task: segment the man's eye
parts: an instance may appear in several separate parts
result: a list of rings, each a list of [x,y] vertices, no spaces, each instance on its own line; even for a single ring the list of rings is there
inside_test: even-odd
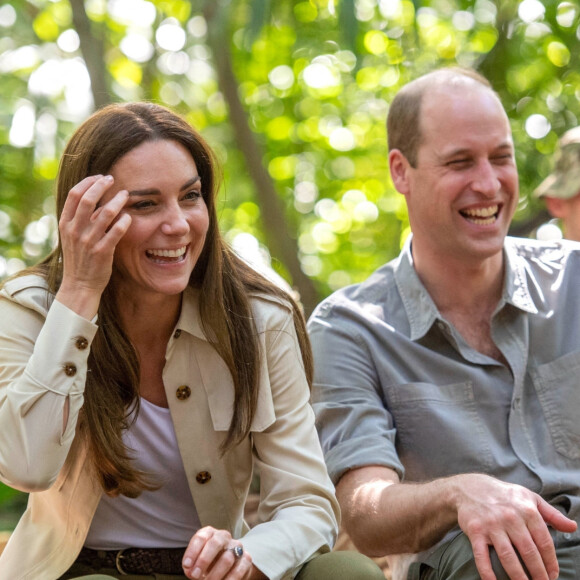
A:
[[[503,155],[498,155],[493,157],[492,160],[496,163],[506,163],[511,161],[512,159],[512,155],[510,154],[501,154]]]
[[[455,159],[448,162],[447,165],[456,168],[466,166],[470,164],[471,160],[467,158],[462,158],[460,159]]]

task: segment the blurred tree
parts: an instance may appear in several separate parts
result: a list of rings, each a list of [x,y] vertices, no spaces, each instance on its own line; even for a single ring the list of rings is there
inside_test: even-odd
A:
[[[577,123],[580,96],[578,5],[567,1],[511,0],[276,0],[7,0],[0,10],[0,276],[36,259],[54,243],[55,227],[50,196],[60,150],[74,127],[96,107],[111,101],[145,99],[161,102],[183,113],[214,145],[224,165],[222,228],[234,247],[247,256],[267,256],[271,249],[274,268],[300,290],[307,311],[333,289],[362,279],[397,252],[408,231],[406,211],[388,176],[384,122],[390,100],[403,83],[437,66],[457,64],[477,68],[491,80],[508,110],[516,142],[522,194],[512,231],[525,235],[546,215],[529,193],[549,171],[557,136]]]

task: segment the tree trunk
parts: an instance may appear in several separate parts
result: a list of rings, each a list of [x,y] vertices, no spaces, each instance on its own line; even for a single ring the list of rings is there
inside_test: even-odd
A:
[[[91,88],[95,107],[99,108],[112,102],[112,98],[107,86],[107,72],[104,57],[104,51],[102,39],[94,37],[92,31],[92,24],[87,15],[84,4],[84,0],[70,0],[72,10],[73,24],[79,36],[81,50],[89,75],[91,82]]]
[[[262,163],[263,153],[257,141],[255,133],[250,129],[247,116],[240,99],[238,91],[238,83],[233,72],[226,26],[216,1],[206,2],[205,16],[208,26],[208,44],[212,50],[218,76],[219,86],[229,107],[229,116],[240,150],[244,155],[249,174],[254,182],[256,195],[260,207],[265,235],[273,255],[281,260],[288,270],[292,278],[293,285],[299,292],[306,316],[310,314],[319,301],[319,296],[313,281],[302,271],[298,255],[298,247],[296,236],[289,229],[284,208],[272,179]],[[227,11],[227,7],[222,7],[221,11]]]

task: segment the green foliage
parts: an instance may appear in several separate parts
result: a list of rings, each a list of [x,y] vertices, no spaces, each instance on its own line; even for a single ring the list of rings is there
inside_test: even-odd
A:
[[[303,270],[316,281],[321,297],[341,285],[363,279],[376,267],[397,253],[408,229],[404,207],[388,176],[384,122],[391,98],[405,82],[437,66],[458,64],[478,68],[494,83],[510,115],[518,153],[523,198],[515,222],[531,221],[540,208],[529,194],[551,168],[551,158],[558,136],[578,121],[580,89],[577,6],[569,3],[462,1],[357,0],[261,1],[239,0],[194,1],[176,0],[92,0],[85,3],[92,35],[103,42],[103,61],[112,100],[149,99],[166,104],[187,115],[217,149],[224,166],[225,181],[222,226],[230,240],[240,233],[251,233],[264,245],[269,238],[240,143],[229,125],[228,107],[208,42],[208,32],[219,35],[219,43],[230,48],[241,101],[267,169],[285,209],[284,215],[297,245]],[[19,259],[10,268],[34,261],[54,239],[54,223],[44,239],[24,248],[26,226],[51,211],[44,201],[50,196],[58,156],[71,130],[90,113],[92,107],[87,85],[74,81],[83,75],[82,55],[73,24],[74,0],[11,0],[2,9],[5,34],[0,42],[0,251],[4,259]],[[10,139],[10,130],[28,111],[37,132],[24,146]],[[285,266],[275,261],[274,266],[288,276]]]
[[[22,493],[0,483],[0,531],[8,530],[12,530],[16,524],[25,507],[27,499],[27,494]]]
[[[264,243],[268,238],[244,159],[229,124],[228,109],[207,41],[208,27],[231,47],[239,94],[268,171],[285,208],[285,217],[295,235],[303,270],[317,282],[321,296],[344,284],[361,280],[383,261],[396,254],[408,229],[404,208],[389,179],[386,155],[384,121],[390,100],[402,84],[436,66],[455,64],[474,66],[488,76],[500,94],[510,116],[517,146],[523,196],[516,221],[531,220],[539,208],[528,194],[549,170],[557,136],[576,123],[578,112],[578,9],[570,3],[488,2],[382,0],[277,2],[247,0],[207,2],[125,0],[114,3],[97,0],[85,3],[93,33],[104,41],[104,62],[113,100],[150,99],[170,105],[188,116],[218,150],[225,168],[225,200],[221,223],[230,239],[245,231]],[[30,253],[23,249],[26,224],[42,217],[44,200],[50,195],[57,157],[71,129],[90,112],[90,103],[70,113],[71,93],[86,100],[88,95],[65,78],[42,87],[52,73],[83,56],[74,43],[72,11],[68,0],[10,1],[17,17],[0,43],[0,120],[0,161],[2,185],[0,196],[0,229],[8,217],[10,226],[0,230],[2,256],[33,262],[52,240],[54,231]],[[53,132],[20,148],[9,140],[9,130],[24,103],[29,105],[38,126],[41,117]]]

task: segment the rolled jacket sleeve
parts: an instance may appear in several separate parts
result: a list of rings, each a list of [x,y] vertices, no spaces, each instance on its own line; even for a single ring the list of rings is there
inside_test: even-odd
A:
[[[46,289],[35,287],[25,288],[19,282],[14,289],[9,285],[2,290],[0,301],[0,477],[8,485],[27,492],[47,489],[55,480],[64,463],[74,437],[79,410],[82,406],[87,370],[87,360],[97,327],[94,323],[81,317],[57,301],[51,301]],[[68,403],[68,422],[63,425],[66,400]]]
[[[258,517],[262,522],[247,533],[242,540],[245,547],[252,556],[255,565],[271,579],[293,577],[302,565],[317,553],[330,551],[336,539],[339,511],[332,484],[328,476],[315,428],[314,415],[309,402],[310,394],[303,370],[301,354],[292,318],[287,314],[274,330],[266,328],[262,337],[265,344],[266,362],[275,413],[275,422],[263,431],[252,433],[256,465],[260,474],[261,492]]]

